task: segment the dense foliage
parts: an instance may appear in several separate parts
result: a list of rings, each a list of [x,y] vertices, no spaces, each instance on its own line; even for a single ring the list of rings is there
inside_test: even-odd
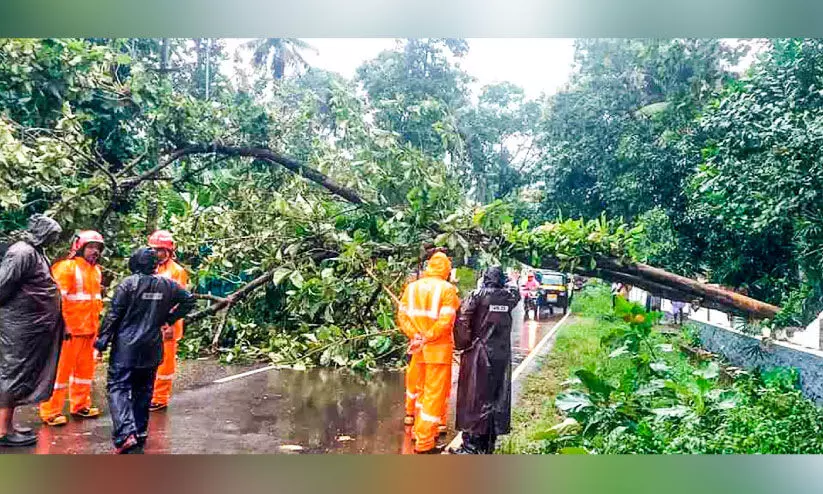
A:
[[[180,261],[189,269],[204,306],[212,306],[251,281],[264,277],[260,287],[189,327],[182,350],[191,354],[218,348],[228,360],[247,355],[282,362],[371,368],[400,362],[400,338],[394,328],[392,303],[366,269],[397,293],[409,273],[421,267],[424,246],[444,245],[459,266],[464,289],[472,285],[470,267],[513,259],[557,261],[558,267],[595,269],[600,256],[647,261],[679,273],[749,290],[753,296],[786,306],[783,323],[803,323],[821,304],[821,171],[816,144],[819,90],[815,89],[820,53],[816,40],[783,40],[772,42],[744,78],[726,70],[739,54],[717,40],[579,40],[577,69],[566,89],[534,101],[509,82],[487,86],[472,98],[469,77],[458,64],[470,47],[465,41],[449,39],[408,40],[364,63],[353,80],[307,66],[301,53],[312,48],[298,39],[268,38],[241,46],[253,64],[236,64],[233,81],[215,68],[233,56],[219,39],[0,39],[0,235],[11,234],[34,212],[52,213],[66,229],[99,228],[108,240],[104,277],[110,288],[125,271],[124,258],[157,226],[172,229],[178,240]],[[65,244],[49,254],[64,255]]]
[[[775,454],[819,453],[823,448],[820,436],[823,411],[802,395],[797,385],[798,374],[791,369],[745,372],[725,367],[713,357],[693,347],[687,331],[682,335],[663,335],[654,328],[660,314],[648,313],[639,306],[619,299],[615,309],[610,306],[608,286],[593,285],[576,299],[574,310],[593,323],[589,328],[596,344],[583,352],[580,346],[590,335],[567,327],[558,338],[558,345],[571,350],[581,358],[571,366],[548,367],[566,382],[554,382],[549,391],[559,392],[549,408],[544,395],[536,411],[537,419],[518,425],[528,431],[519,443],[507,445],[512,451],[551,453],[642,453],[709,454],[748,453]],[[556,420],[554,406],[561,416]]]

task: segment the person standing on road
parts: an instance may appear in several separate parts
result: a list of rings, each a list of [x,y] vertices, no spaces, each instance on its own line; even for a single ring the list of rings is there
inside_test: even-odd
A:
[[[412,432],[415,442],[415,453],[422,454],[440,453],[436,443],[451,387],[451,377],[453,350],[453,327],[460,302],[456,287],[447,281],[451,271],[451,260],[444,254],[439,252],[432,255],[422,278],[408,285],[402,296],[398,314],[398,322],[401,330],[411,338],[410,350],[419,363],[420,395],[417,399],[414,426]]]
[[[95,366],[92,346],[99,327],[103,307],[102,296],[102,272],[98,263],[104,248],[103,236],[95,231],[82,231],[74,237],[68,257],[56,263],[52,268],[52,272],[62,295],[62,312],[65,324],[65,334],[57,370],[57,376],[52,398],[40,405],[39,414],[44,423],[51,426],[63,425],[68,422],[63,410],[67,389],[69,394],[70,412],[74,417],[93,418],[100,415],[99,408],[91,406],[91,392]]]
[[[128,453],[146,443],[148,432],[149,410],[157,369],[163,359],[163,334],[170,326],[190,312],[195,307],[195,300],[192,294],[175,282],[155,274],[157,255],[152,248],[139,248],[130,258],[129,265],[132,275],[123,280],[117,288],[95,344],[95,359],[99,361],[108,345],[112,347],[108,371],[107,391],[113,426],[113,440],[117,453]]]
[[[405,380],[405,409],[404,426],[413,426],[415,421],[416,411],[423,404],[417,400],[421,396],[424,384],[423,380],[422,363],[422,353],[418,351],[412,353],[412,347],[410,346],[406,353],[407,365]],[[447,430],[448,406],[448,400],[442,412],[440,423],[438,426],[438,434],[445,434]],[[414,282],[419,279],[419,273],[413,273],[407,278],[406,283],[403,288],[404,293],[409,284]],[[414,328],[410,326],[405,326],[398,324],[402,328],[411,332],[405,334],[411,341],[415,337]]]
[[[22,405],[37,404],[50,398],[53,392],[64,331],[64,323],[61,311],[61,296],[50,269],[50,263],[44,252],[45,247],[56,242],[63,231],[57,222],[38,213],[29,219],[28,229],[21,240],[11,245],[5,253],[0,264],[0,446],[12,447],[34,445],[37,440],[32,430],[15,427],[13,422],[15,409]]]
[[[462,446],[451,453],[460,454],[490,454],[494,451],[497,436],[510,433],[511,399],[511,332],[513,321],[512,312],[521,300],[517,290],[506,287],[506,276],[500,266],[493,266],[485,273],[483,287],[472,292],[461,306],[454,331],[455,350],[461,351],[456,410],[457,418],[457,429],[462,432]]]
[[[163,360],[158,369],[154,389],[154,393],[150,407],[151,411],[158,411],[168,407],[171,395],[173,381],[176,369],[176,362],[178,345],[183,336],[183,323],[182,319],[173,324],[171,331],[167,331],[164,335],[163,347]],[[188,275],[183,267],[175,261],[175,243],[171,233],[165,230],[157,230],[149,237],[148,245],[156,250],[158,258],[157,274],[178,283],[184,290],[188,285]]]

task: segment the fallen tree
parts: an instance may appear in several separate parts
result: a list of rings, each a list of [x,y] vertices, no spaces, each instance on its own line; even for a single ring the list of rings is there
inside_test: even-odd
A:
[[[474,228],[463,233],[481,246],[496,244],[509,251],[514,258],[535,267],[551,269],[565,269],[581,275],[630,284],[656,295],[701,306],[745,315],[755,319],[772,319],[780,311],[779,307],[710,284],[704,283],[658,268],[630,260],[624,255],[607,255],[599,253],[590,256],[588,265],[565,262],[529,245],[522,245],[516,240],[508,239],[502,243],[496,234],[486,232],[479,228]],[[251,157],[279,165],[322,187],[337,196],[353,204],[368,205],[367,201],[355,190],[342,186],[329,177],[296,160],[283,157],[265,148],[234,147],[221,144],[206,144],[186,147],[173,151],[162,164],[132,180],[127,181],[128,186],[120,189],[124,191],[132,190],[142,182],[153,178],[174,160],[186,155],[205,153],[218,155]],[[235,304],[266,283],[276,266],[242,287],[224,300],[189,316],[189,321],[195,321]],[[334,257],[334,253],[326,252],[320,257],[327,258]],[[431,230],[436,234],[443,231],[434,225]],[[436,247],[432,241],[424,246],[430,249]],[[536,236],[545,226],[535,230]]]

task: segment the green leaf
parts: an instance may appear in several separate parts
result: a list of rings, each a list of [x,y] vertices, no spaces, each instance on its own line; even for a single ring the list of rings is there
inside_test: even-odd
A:
[[[593,406],[592,402],[585,394],[575,391],[567,393],[562,393],[558,395],[555,401],[555,406],[561,411],[565,413],[577,411]]]
[[[677,418],[685,416],[690,410],[688,407],[681,405],[677,405],[677,406],[665,408],[658,408],[650,410],[657,416],[663,418]]]
[[[559,450],[558,453],[564,455],[589,455],[588,451],[582,447],[566,447]]]
[[[650,364],[650,367],[653,371],[662,373],[667,372],[671,369],[670,368],[668,364],[664,362],[660,361],[658,362],[654,362]]]
[[[294,271],[289,277],[289,279],[294,286],[299,289],[304,285],[304,280],[300,272],[298,271]]]
[[[715,362],[710,362],[706,368],[700,369],[693,371],[693,375],[700,377],[708,380],[717,378],[719,375],[719,365]]]
[[[383,313],[378,316],[377,320],[379,325],[383,330],[387,330],[393,328],[393,320],[390,314]]]
[[[284,279],[292,272],[290,269],[281,267],[276,270],[275,271],[272,276],[272,280],[275,285],[279,286]]]
[[[600,396],[604,399],[608,399],[614,388],[607,383],[602,379],[593,373],[587,370],[580,370],[574,373],[582,382],[585,387],[593,394]]]

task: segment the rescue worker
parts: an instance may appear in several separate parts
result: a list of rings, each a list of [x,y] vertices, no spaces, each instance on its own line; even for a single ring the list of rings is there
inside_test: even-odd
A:
[[[497,436],[510,433],[511,397],[511,346],[512,312],[521,299],[516,289],[506,287],[506,277],[500,266],[493,266],[485,273],[483,287],[472,292],[463,303],[458,316],[454,332],[455,349],[461,352],[457,395],[456,426],[462,433],[462,446],[452,453],[463,454],[491,454],[494,450]]]
[[[129,268],[133,274],[125,279],[117,288],[94,346],[96,360],[101,360],[102,352],[111,344],[112,349],[109,361],[107,391],[113,426],[113,441],[118,454],[138,451],[146,442],[148,435],[149,410],[157,369],[163,359],[163,330],[190,312],[195,307],[195,300],[192,294],[175,282],[155,274],[158,257],[152,248],[140,248],[134,252],[129,261]]]
[[[16,242],[7,249],[0,264],[0,446],[28,446],[36,443],[37,439],[31,430],[15,427],[13,421],[15,408],[22,405],[37,404],[50,398],[53,392],[64,329],[60,292],[51,274],[50,263],[44,252],[45,247],[57,241],[62,230],[58,223],[44,215],[36,214],[30,218],[28,228],[21,241]]]
[[[438,252],[431,257],[422,278],[408,285],[402,296],[397,320],[402,331],[411,337],[410,348],[420,373],[414,423],[412,434],[415,441],[415,452],[428,454],[439,453],[436,443],[439,425],[442,421],[451,387],[451,368],[453,348],[453,327],[459,303],[456,287],[447,281],[451,271],[451,261],[445,254]]]
[[[170,399],[176,366],[177,346],[183,335],[183,320],[178,320],[173,326],[171,331],[164,335],[163,347],[163,360],[157,371],[157,375],[150,410],[155,411],[161,410],[167,407]],[[171,233],[165,230],[157,230],[148,238],[148,245],[156,250],[158,258],[157,274],[176,282],[183,288],[188,288],[188,276],[184,268],[175,261],[175,243]]]
[[[104,240],[100,233],[88,230],[79,232],[74,238],[67,258],[57,262],[52,268],[52,273],[62,295],[62,312],[65,324],[65,333],[58,365],[56,381],[52,398],[39,406],[39,416],[47,425],[56,426],[67,424],[67,417],[62,414],[67,390],[69,395],[70,412],[74,417],[93,418],[100,415],[99,408],[91,406],[91,391],[95,365],[92,346],[98,331],[103,306],[102,297],[102,272],[98,263],[104,248]]]
[[[423,406],[421,402],[417,402],[423,387],[421,362],[422,364],[422,357],[420,352],[411,353],[411,346],[406,354],[407,366],[405,378],[405,409],[404,426],[411,426],[414,424],[416,411],[419,403]],[[447,432],[448,400],[442,414],[440,423],[438,426],[438,434],[444,434]],[[403,289],[404,292],[408,285],[419,278],[418,273],[413,273],[407,279]],[[411,341],[414,337],[414,331],[405,334]],[[401,324],[397,324],[403,329],[413,329],[413,327],[404,328]]]

